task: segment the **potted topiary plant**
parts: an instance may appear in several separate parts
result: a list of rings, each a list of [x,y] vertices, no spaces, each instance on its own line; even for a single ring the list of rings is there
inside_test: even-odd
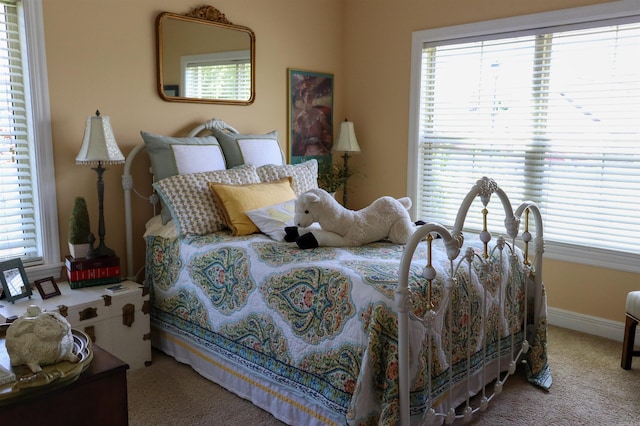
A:
[[[89,237],[91,233],[90,226],[90,221],[87,207],[85,199],[82,197],[76,197],[74,203],[69,222],[69,231],[68,240],[70,253],[73,258],[81,258],[86,257],[90,249]]]

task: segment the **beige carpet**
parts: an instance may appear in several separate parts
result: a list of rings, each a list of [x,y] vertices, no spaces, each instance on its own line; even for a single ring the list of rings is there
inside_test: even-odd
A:
[[[470,425],[640,425],[640,358],[635,358],[632,370],[626,371],[620,368],[621,343],[556,327],[549,327],[549,359],[554,383],[549,393],[526,382],[521,371],[512,376],[505,385],[504,392],[493,401],[486,412],[475,416]],[[283,425],[278,420],[255,406],[203,378],[191,369],[154,350],[152,366],[128,373],[129,417],[131,426],[144,425]]]

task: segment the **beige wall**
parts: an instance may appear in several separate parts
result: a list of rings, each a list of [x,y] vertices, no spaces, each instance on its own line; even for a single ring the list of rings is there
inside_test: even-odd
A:
[[[117,140],[125,154],[141,142],[139,130],[170,135],[183,135],[193,126],[212,117],[223,118],[243,132],[279,131],[285,149],[287,127],[286,74],[289,67],[335,74],[335,123],[347,117],[354,122],[362,152],[351,160],[367,177],[353,182],[350,200],[353,207],[361,207],[381,195],[405,196],[407,151],[411,32],[418,30],[605,2],[594,0],[546,0],[534,2],[502,0],[218,0],[211,4],[220,9],[234,23],[250,27],[256,33],[256,102],[250,106],[222,106],[163,102],[156,94],[154,20],[161,11],[185,13],[199,2],[191,4],[176,0],[43,0],[51,103],[60,232],[64,244],[72,200],[77,195],[86,196],[90,211],[97,212],[95,174],[89,167],[75,166],[74,159],[80,147],[85,117],[98,109],[111,118]],[[638,274],[614,272],[598,268],[582,268],[570,263],[548,261],[545,275],[550,306],[622,322],[625,294],[638,286]],[[123,166],[112,166],[105,174],[107,244],[125,259],[123,197],[120,181]],[[136,227],[139,231],[150,212],[144,201],[135,201]],[[138,237],[135,249],[137,267],[143,264],[143,242]],[[148,193],[147,187],[137,186],[141,192]]]
[[[342,31],[343,5],[340,0],[306,1],[280,0],[260,1],[218,0],[211,4],[220,9],[231,22],[252,28],[256,38],[256,99],[251,106],[226,106],[165,102],[156,94],[155,35],[155,19],[158,14],[165,11],[182,14],[203,3],[177,0],[44,0],[44,16],[52,118],[52,126],[62,255],[68,253],[66,246],[67,224],[74,196],[85,196],[92,216],[92,230],[97,233],[97,204],[96,173],[89,167],[77,166],[74,161],[81,144],[85,118],[99,108],[103,115],[110,116],[116,139],[125,155],[142,142],[139,132],[143,130],[159,134],[183,136],[193,127],[213,117],[224,119],[241,131],[259,133],[278,130],[285,149],[287,136],[287,68],[305,69],[335,74],[335,113],[343,116]],[[121,182],[123,165],[115,165],[105,172],[105,210],[106,244],[115,250],[125,265],[124,204]],[[134,196],[134,227],[139,231],[134,248],[137,268],[144,263],[144,244],[141,237],[144,223],[151,215],[150,204]],[[140,164],[138,191],[148,195],[150,180],[145,177],[148,166]]]

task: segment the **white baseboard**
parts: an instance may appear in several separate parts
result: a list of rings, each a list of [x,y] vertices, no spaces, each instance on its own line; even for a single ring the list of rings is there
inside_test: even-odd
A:
[[[616,341],[622,342],[624,333],[624,322],[619,322],[588,315],[551,307],[547,308],[548,324],[602,337]],[[636,342],[640,342],[640,326],[636,332]],[[624,319],[624,313],[622,310],[621,315]]]

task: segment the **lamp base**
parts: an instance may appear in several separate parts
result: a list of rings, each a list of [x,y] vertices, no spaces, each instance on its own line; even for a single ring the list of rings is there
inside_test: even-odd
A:
[[[93,247],[94,241],[95,243],[95,238],[93,234],[90,234],[89,240],[91,247],[86,257],[91,259],[92,258],[108,257],[115,256],[115,252],[104,244],[104,240],[101,240],[97,247]]]
[[[87,254],[87,258],[92,259],[90,258],[110,257],[115,256],[115,252],[111,249],[103,245],[101,246],[96,247],[98,248],[93,249]]]

